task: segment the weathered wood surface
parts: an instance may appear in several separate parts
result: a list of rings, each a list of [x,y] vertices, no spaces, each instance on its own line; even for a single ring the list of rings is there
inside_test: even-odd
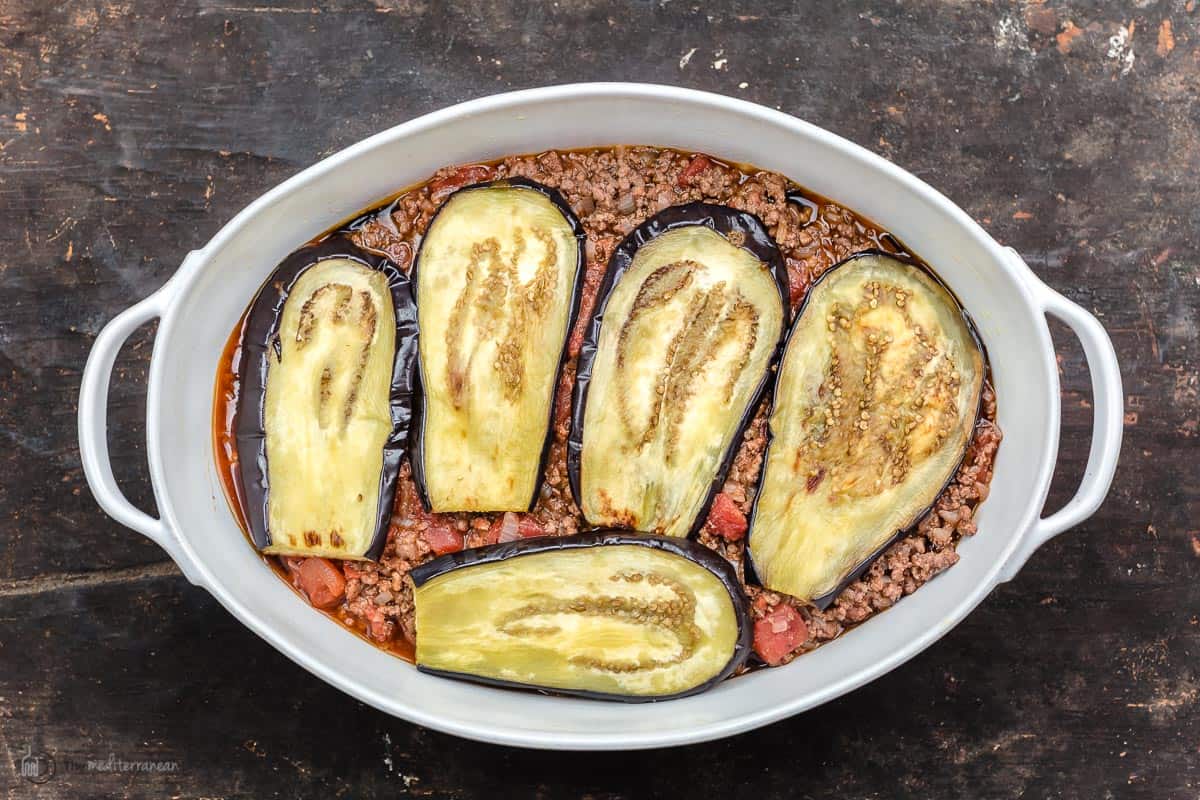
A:
[[[735,797],[1197,798],[1200,794],[1200,488],[1198,480],[1197,318],[1200,294],[1200,13],[1196,0],[1061,2],[739,3],[479,0],[458,4],[401,0],[171,2],[167,0],[0,0],[0,486],[0,782],[9,797]],[[103,322],[165,281],[188,249],[202,244],[245,203],[290,174],[369,133],[457,101],[515,87],[593,79],[636,79],[712,89],[784,109],[871,147],[947,192],[1003,242],[1017,247],[1046,281],[1095,313],[1108,326],[1122,359],[1129,411],[1122,464],[1110,500],[1093,519],[1052,543],[940,643],[883,679],[819,710],[732,740],[666,752],[600,755],[535,753],[469,743],[414,727],[364,707],[293,666],[181,578],[159,550],[101,514],[81,477],[73,419],[81,364]],[[112,393],[111,439],[117,472],[135,503],[152,505],[142,445],[145,377],[152,331],[137,334],[120,362]],[[1066,425],[1052,505],[1069,497],[1086,457],[1090,422],[1088,380],[1078,345],[1059,327]],[[39,786],[17,774],[26,748],[55,757],[58,772]],[[87,771],[86,761],[175,762],[167,772]]]

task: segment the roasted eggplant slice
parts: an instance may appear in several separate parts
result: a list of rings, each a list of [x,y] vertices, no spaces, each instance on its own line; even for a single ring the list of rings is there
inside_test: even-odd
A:
[[[384,545],[401,458],[405,451],[415,377],[416,317],[408,279],[386,260],[364,252],[338,235],[316,245],[303,248],[284,260],[264,285],[249,310],[243,327],[236,429],[239,470],[253,542],[264,552],[281,555],[323,556],[344,559],[378,559]]]
[[[421,671],[486,683],[595,698],[639,702],[671,699],[701,692],[736,671],[750,652],[751,634],[747,604],[731,565],[708,548],[687,540],[604,531],[571,536],[504,543],[445,556],[414,569],[417,638],[416,661]]]
[[[978,412],[985,368],[983,351],[970,321],[949,291],[921,266],[880,252],[855,255],[830,270],[813,285],[788,337],[774,396],[768,452],[749,532],[748,551],[755,575],[765,587],[825,606],[900,533],[920,520],[955,473],[968,445]]]
[[[666,209],[633,231],[615,250],[598,293],[596,310],[580,353],[568,450],[568,471],[576,502],[591,525],[627,528],[673,536],[687,536],[703,524],[704,511],[721,484],[767,381],[786,319],[787,276],[779,251],[757,217],[724,206],[696,203]]]
[[[465,187],[453,193],[435,215],[423,240],[414,270],[420,329],[420,379],[422,386],[413,456],[414,477],[428,507],[435,512],[470,511],[522,511],[533,507],[548,446],[553,399],[571,325],[578,308],[585,233],[563,199],[553,190],[527,180],[511,179]]]

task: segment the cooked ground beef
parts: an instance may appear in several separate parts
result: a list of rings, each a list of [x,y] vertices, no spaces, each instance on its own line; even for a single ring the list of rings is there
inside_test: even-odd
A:
[[[951,483],[914,530],[897,541],[876,560],[862,577],[847,586],[830,607],[822,611],[789,597],[752,586],[746,588],[752,599],[752,611],[756,619],[764,617],[780,604],[791,605],[800,611],[808,626],[808,638],[802,647],[780,662],[785,664],[796,656],[838,636],[846,629],[891,606],[903,596],[911,593],[940,572],[956,563],[959,557],[955,549],[959,540],[976,532],[974,511],[987,496],[995,455],[1002,435],[995,423],[996,403],[991,385],[984,385],[981,416],[962,464]]]
[[[559,190],[580,219],[588,235],[581,307],[556,395],[553,437],[543,485],[535,508],[529,515],[431,514],[421,508],[408,464],[402,467],[386,549],[379,562],[344,562],[345,598],[339,611],[343,620],[379,643],[415,638],[413,594],[409,570],[440,553],[492,543],[499,537],[573,534],[585,526],[571,496],[566,470],[566,443],[575,361],[610,254],[623,237],[648,217],[669,206],[699,200],[724,204],[758,215],[778,243],[787,263],[793,309],[802,301],[810,285],[831,266],[854,253],[869,248],[896,249],[896,242],[887,234],[834,203],[806,194],[804,203],[788,202],[787,193],[797,188],[781,175],[737,168],[706,156],[644,146],[511,157],[496,164],[445,168],[359,226],[353,235],[359,246],[384,253],[405,270],[410,267],[421,236],[442,200],[460,186],[495,178],[521,175]],[[974,509],[986,498],[1000,432],[995,423],[995,396],[990,386],[985,386],[981,416],[972,442],[956,477],[915,529],[895,543],[825,611],[777,593],[747,585],[756,622],[756,647],[764,662],[785,663],[890,606],[957,561],[955,547],[960,538],[975,533]],[[749,515],[766,445],[766,400],[745,433],[720,497],[698,539],[733,562],[744,581],[745,518]]]

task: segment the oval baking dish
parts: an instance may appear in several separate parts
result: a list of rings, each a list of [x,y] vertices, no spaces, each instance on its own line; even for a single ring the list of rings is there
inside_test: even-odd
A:
[[[1042,284],[1012,249],[1001,247],[948,199],[896,166],[828,132],[757,105],[696,91],[637,84],[581,84],[510,93],[454,106],[380,133],[311,167],[256,200],[183,264],[161,289],[115,318],[98,336],[84,372],[79,408],[80,445],[85,472],[98,502],[112,517],[161,544],[192,582],[207,589],[247,626],[320,678],[381,710],[439,730],[486,741],[529,747],[584,749],[648,748],[708,740],[753,728],[831,700],[897,666],[943,636],[999,583],[1012,577],[1038,545],[1095,512],[1109,488],[1121,442],[1122,394],[1115,354],[1104,330],[1091,315]],[[446,164],[480,162],[513,153],[609,145],[618,142],[646,143],[702,152],[771,170],[865,215],[915,247],[938,271],[969,312],[989,353],[1004,439],[976,536],[959,544],[959,564],[886,613],[887,625],[875,618],[787,666],[751,673],[694,696],[658,705],[599,704],[440,680],[394,659],[320,615],[296,612],[305,605],[248,546],[225,501],[213,458],[211,382],[230,330],[270,270],[296,247],[354,213]],[[112,366],[122,342],[139,324],[161,317],[150,368],[147,407],[147,452],[160,520],[129,505],[117,487],[106,455],[106,397]],[[1072,502],[1050,517],[1040,517],[1057,453],[1060,419],[1058,371],[1045,314],[1060,318],[1080,337],[1092,372],[1095,419],[1091,452],[1083,483]]]

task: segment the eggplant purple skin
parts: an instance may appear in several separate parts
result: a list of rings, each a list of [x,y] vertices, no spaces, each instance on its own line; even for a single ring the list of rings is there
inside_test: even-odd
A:
[[[680,537],[659,536],[615,529],[602,529],[563,537],[538,537],[464,550],[440,557],[413,568],[410,573],[414,587],[419,587],[428,581],[459,568],[497,562],[520,555],[614,545],[635,545],[661,550],[687,559],[713,573],[729,592],[738,622],[738,638],[730,660],[718,675],[693,688],[669,695],[655,696],[635,696],[581,690],[545,689],[519,683],[418,666],[418,670],[425,673],[487,685],[555,695],[638,704],[673,700],[701,693],[731,676],[743,666],[752,653],[753,628],[749,603],[732,565],[716,552],[694,541]]]
[[[567,465],[569,482],[576,505],[582,509],[581,466],[583,443],[583,428],[588,392],[608,300],[620,279],[631,266],[638,250],[658,236],[673,229],[702,224],[727,238],[733,232],[744,236],[742,247],[768,266],[778,288],[785,326],[789,317],[789,280],[786,265],[778,247],[759,218],[751,213],[716,204],[693,202],[667,208],[648,219],[626,236],[614,251],[597,292],[593,316],[588,325],[577,363],[577,373],[572,395],[570,431],[567,442]],[[769,367],[755,390],[710,486],[709,492],[687,536],[695,536],[704,525],[712,501],[723,485],[742,440],[742,435],[756,415],[761,399],[773,377],[774,370]],[[772,367],[782,353],[782,337],[768,361]]]
[[[426,230],[430,229],[440,213],[458,192],[498,186],[522,187],[535,190],[544,195],[563,214],[571,228],[577,242],[577,260],[573,293],[570,302],[569,316],[561,349],[559,362],[555,375],[555,393],[561,379],[562,371],[568,359],[567,348],[580,307],[586,262],[585,255],[586,231],[566,200],[556,189],[522,177],[513,177],[471,184],[456,190],[446,197],[427,225]],[[424,458],[424,411],[423,372],[418,354],[416,366],[416,400],[413,408],[412,441],[410,460],[413,479],[424,510],[428,513],[432,508],[425,481]],[[552,438],[554,405],[551,401],[545,437],[534,489],[527,510],[531,512],[536,504],[549,454]],[[419,248],[409,274],[412,286],[412,296],[417,298],[421,252]]]
[[[837,269],[859,258],[870,256],[883,256],[900,261],[924,272],[950,295],[957,305],[973,340],[983,354],[985,381],[990,372],[987,352],[974,322],[952,290],[931,270],[907,252],[895,253],[877,249],[869,249],[855,253],[831,267],[813,283],[797,311],[781,348],[781,358],[787,347],[813,292],[826,277]],[[913,526],[898,530],[879,547],[849,572],[845,578],[831,591],[808,602],[822,611],[828,608],[845,588],[862,576],[874,561],[932,510],[943,492],[953,482],[962,463],[961,459],[930,505],[917,515]],[[759,499],[774,436],[768,424],[766,433],[767,439],[762,458],[762,465],[750,514],[743,563],[747,583],[761,586],[749,544],[754,532]],[[982,403],[982,391],[974,416],[977,425]],[[772,394],[771,409],[777,404],[777,397]]]
[[[414,396],[417,353],[416,311],[409,278],[385,257],[362,250],[339,232],[317,243],[302,247],[285,258],[262,286],[248,310],[242,332],[241,355],[235,372],[239,388],[234,426],[238,454],[239,478],[245,499],[251,539],[260,550],[272,544],[267,524],[269,492],[265,430],[266,381],[271,354],[279,354],[278,331],[286,300],[297,279],[307,268],[330,258],[348,258],[386,275],[396,317],[396,346],[389,397],[392,431],[382,450],[383,467],[381,472],[375,533],[364,557],[374,562],[383,554],[400,466],[407,449]]]

